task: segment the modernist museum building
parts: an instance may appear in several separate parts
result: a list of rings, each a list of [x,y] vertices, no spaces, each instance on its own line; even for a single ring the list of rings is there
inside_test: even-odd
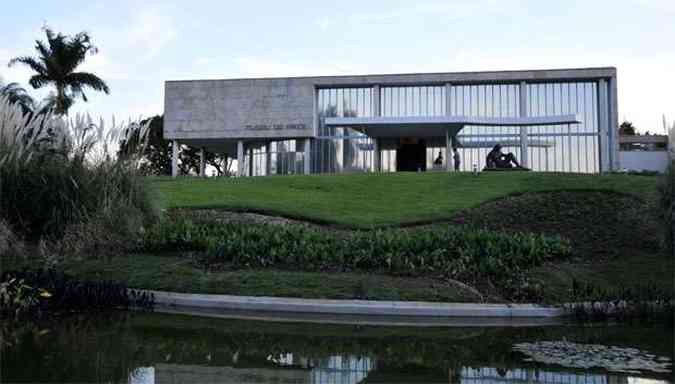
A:
[[[177,171],[177,157],[180,144],[237,157],[237,175],[246,176],[313,173],[453,170],[453,156],[459,159],[459,170],[483,169],[488,152],[499,142],[506,152],[512,152],[523,166],[535,171],[597,173],[618,169],[617,84],[615,67],[547,70],[308,77],[167,81],[165,87],[164,137],[174,142],[174,176]]]

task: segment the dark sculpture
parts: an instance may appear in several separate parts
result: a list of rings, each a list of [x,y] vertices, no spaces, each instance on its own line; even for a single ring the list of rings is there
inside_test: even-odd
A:
[[[511,153],[504,154],[501,150],[502,148],[500,144],[496,144],[493,148],[488,154],[486,158],[486,169],[502,169],[517,168],[522,168],[518,162],[515,156]]]

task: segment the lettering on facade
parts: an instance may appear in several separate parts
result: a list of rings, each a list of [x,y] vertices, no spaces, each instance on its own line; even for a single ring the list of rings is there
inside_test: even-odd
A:
[[[256,130],[260,131],[279,130],[302,130],[306,129],[306,125],[301,123],[299,124],[264,124],[246,125],[245,128],[247,130]]]

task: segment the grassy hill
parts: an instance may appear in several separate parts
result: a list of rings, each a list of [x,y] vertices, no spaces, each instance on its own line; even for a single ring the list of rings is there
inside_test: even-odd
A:
[[[516,172],[485,172],[477,177],[467,173],[455,173],[429,172],[422,173],[360,174],[294,176],[281,176],[250,178],[220,178],[216,179],[178,178],[153,178],[152,182],[160,192],[165,208],[216,208],[267,213],[319,222],[360,228],[449,220],[460,210],[479,206],[483,203],[506,196],[531,192],[567,190],[597,190],[631,194],[649,200],[655,192],[656,177],[629,175],[595,175]]]
[[[553,303],[569,300],[568,295],[573,280],[591,283],[600,288],[613,290],[650,283],[662,289],[672,289],[674,267],[672,257],[658,249],[659,228],[654,216],[657,177],[635,175],[587,175],[514,172],[504,173],[484,173],[477,177],[465,174],[428,173],[317,175],[228,179],[166,178],[149,178],[158,191],[164,208],[188,208],[187,215],[215,221],[221,212],[206,211],[192,212],[189,208],[208,208],[268,213],[348,227],[394,226],[442,220],[452,226],[468,225],[498,232],[520,231],[559,235],[571,241],[573,250],[571,259],[549,262],[526,271],[530,281],[541,286],[541,300]],[[132,287],[182,292],[340,299],[411,300],[457,302],[498,302],[510,299],[492,286],[493,282],[485,280],[455,282],[432,274],[397,276],[376,273],[257,268],[229,269],[207,268],[195,263],[192,253],[177,251],[149,254],[123,254],[107,257],[66,259],[62,266],[67,272],[84,279],[112,279],[125,282]],[[429,226],[414,226],[399,231],[426,231]],[[316,226],[331,231],[331,226]]]

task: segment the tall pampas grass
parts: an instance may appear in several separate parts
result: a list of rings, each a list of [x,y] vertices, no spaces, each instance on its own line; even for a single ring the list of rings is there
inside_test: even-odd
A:
[[[148,131],[148,125],[141,126],[138,122],[128,122],[107,124],[103,119],[94,120],[89,115],[77,115],[72,118],[62,118],[49,113],[33,116],[24,114],[19,106],[11,103],[6,99],[0,99],[0,219],[4,219],[14,231],[32,240],[46,238],[56,241],[61,239],[73,228],[82,228],[90,223],[96,222],[101,232],[114,231],[130,236],[139,231],[157,216],[154,200],[138,170]],[[117,151],[118,143],[139,131],[139,144],[135,152],[119,157]]]
[[[673,121],[672,124],[668,130],[668,142],[669,152],[671,160],[675,160],[675,121]],[[664,120],[664,125],[665,123],[665,118]]]
[[[668,143],[669,163],[664,173],[660,178],[657,188],[659,193],[659,207],[658,205],[659,214],[663,227],[663,236],[662,238],[664,247],[675,259],[675,121],[669,126],[664,114],[663,119],[664,130],[668,133]]]

